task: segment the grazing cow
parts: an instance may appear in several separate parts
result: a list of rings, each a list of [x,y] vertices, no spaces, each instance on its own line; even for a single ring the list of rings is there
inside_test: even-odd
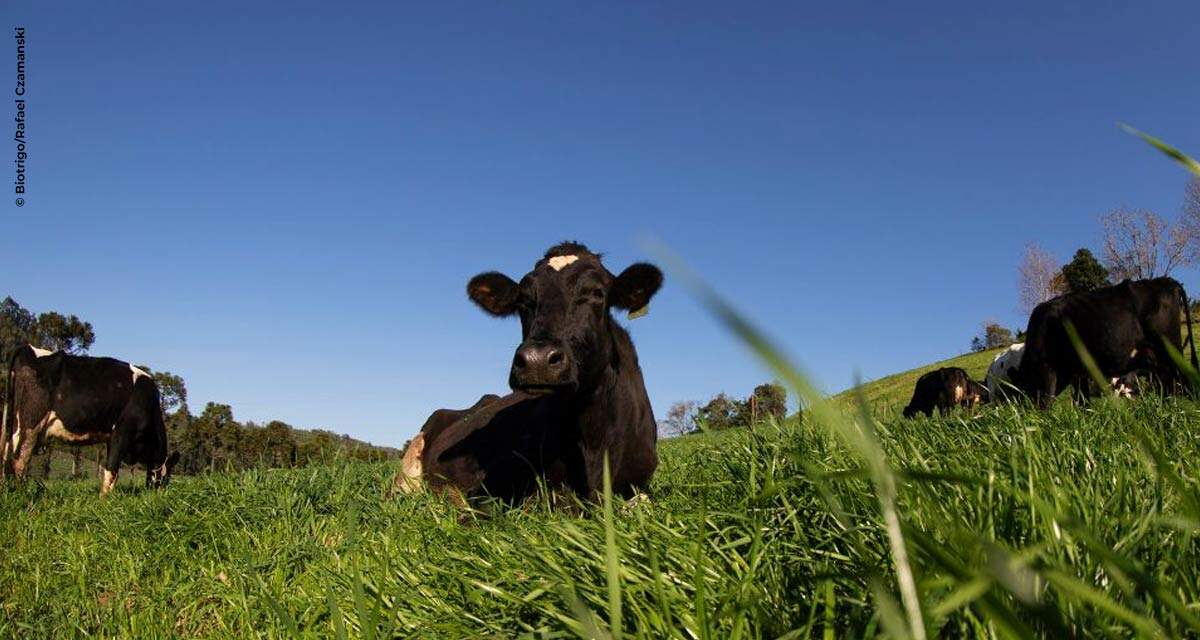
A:
[[[1164,339],[1178,351],[1183,349],[1180,328],[1181,313],[1188,317],[1188,341],[1192,343],[1190,313],[1184,288],[1172,278],[1156,278],[1151,280],[1125,281],[1117,285],[1086,292],[1064,295],[1038,305],[1031,314],[1026,333],[1025,352],[1016,376],[1018,386],[1044,409],[1067,385],[1074,386],[1084,396],[1088,375],[1064,327],[1068,320],[1075,328],[1081,341],[1103,375],[1109,378],[1122,376],[1134,370],[1144,369],[1167,390],[1174,391],[1181,387],[1182,377],[1164,348]],[[1190,350],[1193,367],[1197,360],[1194,342]]]
[[[986,374],[985,383],[989,397],[993,402],[1010,397],[1015,391],[1019,396],[1019,390],[1016,390],[1016,378],[1024,352],[1024,343],[1017,343],[1010,346],[994,358]],[[1140,385],[1136,372],[1131,372],[1122,376],[1112,377],[1109,386],[1116,397],[1130,398],[1137,394]],[[1082,395],[1090,396],[1094,394],[1094,384],[1089,380]]]
[[[1139,392],[1140,384],[1136,372],[1131,372],[1121,376],[1110,378],[1110,386],[1115,396],[1125,398],[1131,398]]]
[[[167,455],[167,438],[157,385],[147,373],[127,363],[110,358],[76,356],[24,346],[16,349],[9,360],[8,389],[0,431],[0,464],[7,473],[9,465],[16,478],[25,478],[33,451],[48,437],[78,445],[108,443],[107,456],[102,468],[102,494],[107,494],[114,487],[121,462],[145,465],[147,487],[165,486],[179,454]]]
[[[988,393],[986,388],[969,377],[965,370],[955,367],[948,367],[934,370],[923,375],[917,381],[910,403],[903,410],[904,417],[910,418],[919,413],[931,416],[935,407],[943,416],[956,406],[971,408],[988,401]]]
[[[656,425],[630,334],[611,317],[610,309],[642,310],[663,283],[660,269],[645,263],[634,264],[615,276],[601,263],[601,256],[576,243],[564,243],[551,248],[518,283],[495,271],[472,277],[467,287],[468,296],[483,310],[496,317],[520,316],[523,337],[511,362],[509,385],[514,392],[504,398],[486,397],[470,409],[461,412],[442,410],[434,413],[406,449],[397,488],[411,491],[422,479],[436,491],[456,493],[469,500],[490,496],[512,503],[531,495],[541,483],[551,488],[568,487],[581,497],[589,497],[602,488],[604,459],[608,459],[614,492],[628,497],[647,485],[657,465]]]
[[[1024,352],[1024,343],[1015,343],[997,355],[989,366],[985,379],[985,384],[989,397],[993,400],[1004,398],[1011,394],[1015,385],[1015,375],[1019,368]]]

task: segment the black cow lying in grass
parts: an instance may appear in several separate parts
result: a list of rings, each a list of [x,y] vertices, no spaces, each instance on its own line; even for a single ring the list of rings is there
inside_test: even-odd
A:
[[[912,398],[903,411],[904,417],[910,418],[919,413],[931,416],[935,408],[944,416],[957,406],[972,408],[988,400],[988,390],[981,384],[971,379],[964,369],[954,367],[935,369],[923,375],[917,380]]]
[[[485,311],[497,317],[520,315],[523,336],[511,364],[509,383],[514,392],[503,398],[486,396],[470,409],[461,411],[438,410],[405,449],[403,469],[395,481],[398,490],[411,491],[426,483],[436,491],[457,494],[469,500],[490,496],[512,503],[531,495],[541,483],[552,489],[566,486],[585,499],[602,489],[604,460],[608,458],[614,492],[629,497],[647,485],[657,466],[656,425],[632,340],[609,312],[613,308],[634,311],[644,308],[663,283],[660,269],[645,263],[634,264],[615,277],[601,264],[601,256],[576,243],[564,243],[551,248],[519,284],[497,272],[482,273],[469,281],[468,296]]]
[[[24,346],[16,349],[10,359],[8,373],[9,396],[5,400],[0,436],[0,476],[10,471],[19,479],[25,478],[33,452],[48,437],[76,445],[107,443],[107,456],[102,468],[103,475],[101,493],[106,495],[114,486],[121,463],[145,465],[147,487],[164,486],[179,455],[167,456],[167,438],[157,385],[147,373],[127,363],[110,358],[76,356]]]
[[[1178,351],[1183,350],[1180,322],[1181,314],[1187,316],[1192,365],[1196,366],[1197,359],[1195,345],[1191,338],[1190,313],[1184,288],[1172,278],[1156,278],[1151,280],[1129,281],[1092,291],[1065,295],[1038,305],[1030,315],[1023,359],[1014,378],[1020,388],[1044,409],[1066,386],[1085,387],[1089,377],[1065,329],[1067,321],[1073,325],[1081,341],[1105,378],[1121,377],[1135,370],[1146,370],[1153,381],[1169,393],[1182,390],[1182,377],[1164,347],[1164,340]]]

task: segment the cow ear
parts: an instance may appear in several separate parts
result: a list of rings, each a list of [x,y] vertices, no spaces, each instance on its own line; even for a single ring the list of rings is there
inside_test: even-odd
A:
[[[488,313],[498,317],[502,317],[510,315],[516,311],[519,289],[518,285],[510,278],[503,274],[496,272],[486,272],[473,277],[468,284],[467,293],[471,300]]]
[[[621,309],[638,310],[646,307],[650,300],[661,287],[663,280],[663,274],[656,266],[646,263],[635,263],[623,271],[614,281],[610,290],[609,297],[610,305]]]

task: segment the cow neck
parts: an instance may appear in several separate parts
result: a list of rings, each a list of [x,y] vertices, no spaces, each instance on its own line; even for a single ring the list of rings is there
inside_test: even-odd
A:
[[[631,374],[628,368],[637,366],[637,361],[633,354],[633,347],[631,339],[626,331],[609,318],[608,334],[610,338],[610,347],[607,366],[598,378],[598,382],[587,389],[581,389],[568,404],[568,410],[571,423],[578,426],[582,431],[616,417],[618,387],[623,377]]]

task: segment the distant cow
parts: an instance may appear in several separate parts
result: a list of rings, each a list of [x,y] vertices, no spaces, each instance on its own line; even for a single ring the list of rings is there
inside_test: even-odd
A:
[[[564,243],[551,248],[518,283],[495,271],[474,276],[467,286],[468,296],[483,310],[496,317],[520,316],[523,336],[511,363],[509,385],[515,392],[503,398],[485,397],[468,411],[436,411],[406,449],[397,488],[408,491],[425,482],[438,491],[456,493],[470,500],[489,495],[512,503],[532,494],[541,482],[552,488],[567,487],[586,499],[602,488],[604,460],[607,455],[614,492],[629,497],[648,484],[657,466],[656,425],[630,334],[613,319],[610,309],[637,310],[644,308],[663,283],[659,268],[638,262],[614,277],[601,262],[601,256],[576,243]]]
[[[1083,344],[1104,376],[1109,378],[1122,376],[1134,370],[1144,369],[1168,391],[1180,389],[1181,376],[1162,345],[1164,340],[1181,352],[1183,348],[1180,327],[1180,313],[1187,315],[1189,339],[1191,343],[1190,313],[1184,288],[1172,278],[1156,278],[1151,280],[1129,281],[1088,292],[1064,295],[1038,305],[1031,314],[1026,333],[1025,351],[1017,376],[1017,384],[1040,406],[1045,407],[1067,385],[1086,390],[1087,373],[1064,327],[1068,321],[1073,325]],[[1196,365],[1196,349],[1193,341],[1191,348],[1191,360]]]
[[[145,465],[147,487],[164,486],[179,455],[167,456],[167,438],[157,386],[147,373],[127,363],[110,358],[77,356],[24,346],[16,349],[10,358],[8,373],[8,396],[5,400],[1,429],[0,464],[6,473],[9,468],[17,478],[25,478],[33,451],[48,437],[76,445],[107,443],[107,457],[103,465],[102,494],[107,494],[114,486],[121,463]]]
[[[931,416],[935,407],[943,416],[957,406],[972,408],[988,400],[987,389],[970,378],[964,369],[954,367],[935,369],[923,375],[917,381],[910,403],[903,410],[904,417],[910,418],[919,413]]]

